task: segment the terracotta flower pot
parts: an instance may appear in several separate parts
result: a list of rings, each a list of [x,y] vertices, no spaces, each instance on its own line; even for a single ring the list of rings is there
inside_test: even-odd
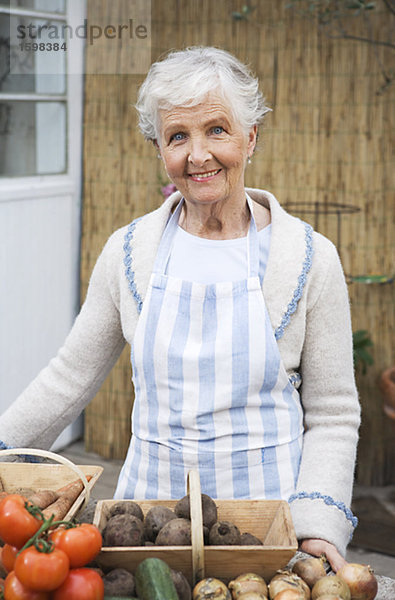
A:
[[[379,379],[379,387],[382,394],[384,398],[384,404],[383,409],[386,415],[391,419],[395,420],[395,365],[383,371]]]

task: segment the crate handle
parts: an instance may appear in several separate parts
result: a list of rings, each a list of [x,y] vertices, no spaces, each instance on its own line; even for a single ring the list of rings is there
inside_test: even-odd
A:
[[[78,476],[81,479],[84,486],[84,496],[82,504],[79,508],[80,511],[87,505],[90,495],[89,483],[85,475],[81,469],[70,460],[53,452],[40,449],[28,448],[12,448],[8,449],[0,450],[0,457],[10,455],[27,455],[38,456],[51,459],[56,462],[63,464],[73,470]],[[70,510],[72,510],[72,506]]]
[[[195,470],[189,470],[187,478],[187,491],[189,495],[190,501],[191,533],[192,553],[192,570],[193,586],[204,577],[205,568],[204,561],[204,546],[203,531],[202,508],[202,503],[200,482],[199,473]]]

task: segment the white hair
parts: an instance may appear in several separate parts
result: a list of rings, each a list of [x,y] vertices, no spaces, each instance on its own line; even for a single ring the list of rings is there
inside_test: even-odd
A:
[[[177,51],[172,51],[163,60],[153,63],[140,89],[136,107],[139,114],[139,126],[145,138],[149,140],[156,140],[159,136],[159,110],[182,106],[195,106],[203,101],[209,92],[218,92],[229,105],[233,115],[247,134],[252,126],[258,125],[269,110],[259,89],[258,79],[254,78],[247,66],[242,63],[231,54],[224,50],[212,47],[192,47]]]

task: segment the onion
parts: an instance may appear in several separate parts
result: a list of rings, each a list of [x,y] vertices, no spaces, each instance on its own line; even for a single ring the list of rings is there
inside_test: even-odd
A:
[[[321,599],[321,595],[330,595],[339,596],[343,600],[351,600],[351,594],[348,585],[341,579],[335,575],[331,575],[322,578],[317,581],[312,590],[312,600],[316,600]]]
[[[301,559],[295,562],[291,570],[296,573],[300,577],[312,588],[317,581],[321,578],[326,576],[326,572],[324,566],[326,559],[324,555],[319,558],[309,558]]]
[[[342,600],[341,596],[329,594],[323,594],[325,595],[319,596],[318,600]]]
[[[337,576],[347,583],[351,593],[351,600],[372,600],[377,596],[378,586],[377,580],[370,566],[354,563],[347,563],[337,572]]]
[[[276,595],[274,600],[304,600],[305,597],[303,592],[297,590],[289,589],[285,589]]]
[[[319,596],[318,600],[342,600],[341,596],[329,594],[323,594],[325,595]]]
[[[245,593],[244,593],[238,597],[238,600],[267,600],[267,596],[260,592],[247,592]]]
[[[261,576],[254,573],[246,573],[239,576],[234,580],[229,583],[228,586],[231,591],[233,600],[237,600],[248,592],[254,592],[261,593],[263,597],[266,597],[268,592],[267,586],[265,580]]]
[[[271,580],[268,587],[270,600],[274,600],[275,596],[280,592],[287,589],[290,589],[302,592],[304,600],[310,600],[310,590],[307,584],[297,575],[289,571],[279,571]]]
[[[205,600],[209,599],[216,600],[231,600],[231,595],[227,587],[223,582],[218,579],[209,577],[204,579],[197,583],[193,589],[193,600]]]

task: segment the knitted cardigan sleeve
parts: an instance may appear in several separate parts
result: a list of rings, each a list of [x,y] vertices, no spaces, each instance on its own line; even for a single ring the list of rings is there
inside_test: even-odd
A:
[[[69,335],[58,353],[5,412],[0,416],[0,439],[6,446],[19,447],[49,448],[63,429],[75,419],[94,396],[119,356],[125,343],[121,327],[119,311],[113,298],[110,283],[112,271],[107,261],[114,241],[110,238],[99,257],[92,273],[85,301]]]
[[[343,556],[356,523],[350,509],[360,412],[354,380],[351,323],[347,287],[336,250],[332,247],[327,263],[321,267],[327,270],[321,290],[308,310],[306,316],[306,327],[301,366],[302,383],[301,394],[304,412],[304,423],[305,429],[302,456],[296,491],[289,500],[296,532],[298,539],[311,538],[321,538],[334,544]]]

